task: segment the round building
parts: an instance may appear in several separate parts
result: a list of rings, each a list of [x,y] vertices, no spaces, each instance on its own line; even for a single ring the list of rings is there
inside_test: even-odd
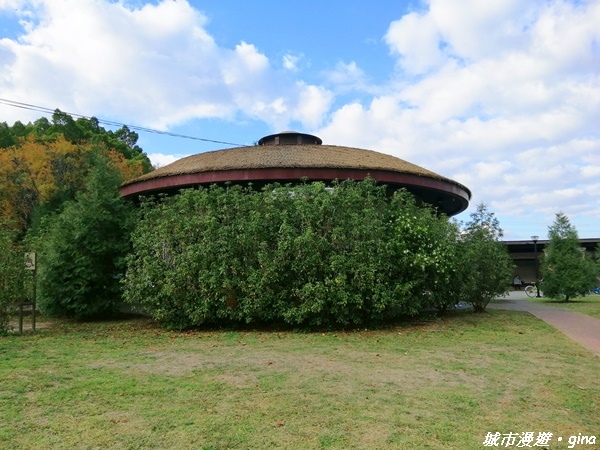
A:
[[[316,136],[295,132],[284,132],[263,137],[256,145],[207,152],[186,157],[123,184],[121,191],[123,196],[133,198],[142,195],[151,195],[161,193],[174,193],[181,189],[229,182],[236,183],[251,183],[257,187],[271,183],[297,183],[304,179],[329,183],[334,180],[362,180],[369,177],[393,190],[404,188],[411,192],[418,200],[436,207],[439,211],[449,216],[456,215],[466,209],[471,196],[469,189],[459,183],[396,157],[370,150],[334,145],[322,145],[322,140]]]

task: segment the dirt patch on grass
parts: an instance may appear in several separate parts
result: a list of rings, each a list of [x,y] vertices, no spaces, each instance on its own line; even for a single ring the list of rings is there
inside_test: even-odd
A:
[[[217,376],[217,380],[235,388],[246,388],[254,386],[258,383],[259,379],[256,373],[250,373],[246,371],[233,371],[224,373]]]
[[[484,389],[485,378],[460,368],[456,370],[438,369],[434,367],[454,356],[437,352],[433,354],[406,355],[382,351],[378,353],[345,348],[330,355],[319,354],[317,350],[313,354],[299,353],[282,348],[277,350],[256,348],[219,347],[193,351],[175,349],[143,351],[133,360],[123,361],[100,361],[93,364],[94,369],[103,367],[178,377],[186,376],[195,372],[213,376],[218,380],[235,387],[245,387],[257,384],[258,373],[281,373],[308,379],[312,378],[338,380],[352,379],[352,383],[360,383],[370,386],[384,385],[391,387],[418,389],[422,385],[442,384],[452,387],[467,384],[478,389]],[[471,356],[468,363],[477,366],[477,362]],[[460,361],[463,366],[468,361]]]

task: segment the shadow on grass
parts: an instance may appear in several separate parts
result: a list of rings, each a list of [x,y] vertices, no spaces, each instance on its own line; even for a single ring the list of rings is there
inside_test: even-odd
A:
[[[474,315],[473,309],[464,307],[449,309],[440,314],[436,311],[425,311],[413,316],[403,316],[375,323],[350,324],[344,325],[308,326],[291,325],[283,322],[279,323],[233,323],[211,324],[184,329],[171,329],[156,321],[147,315],[131,313],[121,313],[108,317],[92,319],[56,318],[38,317],[38,323],[47,323],[46,328],[53,328],[58,331],[81,330],[98,325],[108,329],[130,324],[135,328],[149,328],[169,333],[206,332],[210,333],[221,332],[246,332],[277,333],[281,332],[304,333],[343,332],[374,331],[384,331],[400,327],[405,328],[418,327],[442,320],[451,320]]]

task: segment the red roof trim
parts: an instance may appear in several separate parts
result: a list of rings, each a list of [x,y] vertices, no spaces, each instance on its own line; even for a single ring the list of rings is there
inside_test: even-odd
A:
[[[271,169],[238,169],[234,170],[201,172],[168,176],[135,182],[122,187],[121,194],[126,197],[138,195],[148,195],[169,189],[181,189],[204,184],[222,183],[227,181],[236,182],[262,181],[267,182],[293,182],[305,177],[312,181],[324,181],[328,182],[335,179],[342,180],[350,179],[361,180],[369,176],[381,183],[411,187],[416,187],[444,192],[456,198],[466,207],[470,198],[470,192],[455,184],[429,177],[410,174],[379,170],[370,170],[323,168],[273,168]]]

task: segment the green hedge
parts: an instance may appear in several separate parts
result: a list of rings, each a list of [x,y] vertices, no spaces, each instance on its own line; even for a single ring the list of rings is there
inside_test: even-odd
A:
[[[180,329],[206,324],[269,322],[295,325],[328,326],[371,324],[402,315],[411,315],[429,307],[444,308],[454,300],[443,297],[444,287],[451,275],[448,260],[457,228],[430,209],[417,205],[409,193],[401,190],[390,196],[371,179],[360,182],[344,181],[329,188],[321,182],[294,186],[270,185],[259,191],[239,186],[214,187],[182,191],[180,195],[145,201],[142,206],[142,218],[133,234],[133,252],[129,255],[124,294],[126,301],[137,305],[167,326]]]

